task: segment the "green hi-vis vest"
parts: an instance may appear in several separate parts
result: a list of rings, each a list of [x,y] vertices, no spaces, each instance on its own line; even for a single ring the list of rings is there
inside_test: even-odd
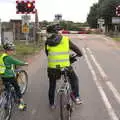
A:
[[[56,46],[51,46],[47,45],[48,55],[48,67],[51,68],[57,68],[58,67],[62,68],[70,66],[69,55],[69,50],[70,52],[69,45],[69,38],[65,36],[63,36],[61,41],[60,44],[59,44]]]
[[[5,56],[9,56],[5,53],[1,55],[0,58],[0,74],[4,74],[4,73],[6,69],[6,67],[4,63],[3,59]]]

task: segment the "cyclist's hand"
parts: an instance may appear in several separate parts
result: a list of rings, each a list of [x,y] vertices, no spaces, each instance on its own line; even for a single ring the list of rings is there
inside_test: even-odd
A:
[[[75,62],[76,60],[77,62],[76,55],[72,54],[71,56],[70,54],[70,62],[71,64]]]
[[[25,61],[24,65],[28,65],[27,61],[26,63]]]

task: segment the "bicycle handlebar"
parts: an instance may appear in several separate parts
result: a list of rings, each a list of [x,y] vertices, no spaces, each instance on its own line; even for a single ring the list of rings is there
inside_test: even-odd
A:
[[[78,60],[75,58],[79,56],[76,54],[71,54],[70,57],[70,62],[71,64],[75,62],[76,61]]]

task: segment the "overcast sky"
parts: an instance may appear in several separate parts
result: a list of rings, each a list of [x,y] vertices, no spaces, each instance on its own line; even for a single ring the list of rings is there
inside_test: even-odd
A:
[[[89,12],[90,8],[93,4],[94,3],[98,2],[98,0],[35,0],[36,2],[36,8],[38,9],[39,17],[39,21],[45,20],[50,21],[52,21],[54,19],[54,15],[57,14],[62,14],[64,20],[68,20],[76,22],[85,22],[87,17],[87,15]],[[9,21],[11,19],[20,19],[22,15],[16,14],[16,0],[0,0],[0,17],[2,20],[3,21]],[[31,15],[33,22],[34,16],[35,15]]]

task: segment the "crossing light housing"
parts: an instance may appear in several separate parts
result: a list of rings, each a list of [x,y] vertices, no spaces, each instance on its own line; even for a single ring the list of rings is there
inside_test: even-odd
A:
[[[35,13],[35,1],[16,1],[16,11],[17,9],[16,13],[19,14],[28,14]]]

